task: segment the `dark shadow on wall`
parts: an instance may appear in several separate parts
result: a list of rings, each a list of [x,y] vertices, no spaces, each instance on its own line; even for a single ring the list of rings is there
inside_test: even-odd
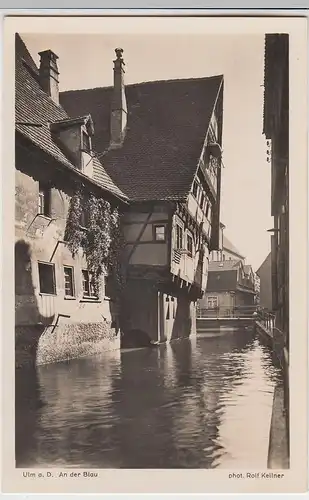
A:
[[[34,435],[39,408],[43,405],[40,390],[36,366],[36,357],[39,339],[47,325],[53,324],[54,316],[45,317],[40,314],[36,299],[32,280],[31,257],[30,245],[22,240],[18,240],[15,245],[15,447],[16,467],[23,466],[33,446]]]
[[[146,287],[151,286],[144,283],[143,280],[128,281],[121,296],[120,314],[121,342],[121,348],[151,347],[152,345],[150,333],[145,329],[150,327],[150,323],[151,319],[149,314],[154,306],[154,303],[152,302],[153,296],[149,295]],[[147,313],[149,322],[145,320]]]

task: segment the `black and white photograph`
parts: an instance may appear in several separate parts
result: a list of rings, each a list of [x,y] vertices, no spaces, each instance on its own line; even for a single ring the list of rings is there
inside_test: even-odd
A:
[[[297,334],[290,326],[290,92],[291,80],[289,30],[198,31],[191,34],[112,31],[73,32],[48,28],[49,19],[41,18],[42,28],[14,32],[14,94],[15,225],[14,258],[15,308],[14,367],[14,466],[24,478],[33,477],[42,469],[62,479],[75,473],[92,479],[103,469],[175,469],[224,470],[227,478],[254,480],[258,491],[264,476],[278,485],[290,469],[291,431],[290,336]]]

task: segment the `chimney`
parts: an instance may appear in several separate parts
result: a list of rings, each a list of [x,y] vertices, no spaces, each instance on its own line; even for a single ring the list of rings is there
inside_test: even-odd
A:
[[[50,50],[44,51],[39,53],[41,58],[40,61],[40,66],[39,70],[40,82],[43,89],[51,98],[59,106],[59,75],[57,63],[58,56]]]
[[[127,107],[125,94],[124,77],[124,68],[125,64],[122,57],[123,49],[119,48],[115,48],[116,58],[114,61],[114,83],[111,110],[111,147],[119,147],[122,145],[125,135],[127,120]]]

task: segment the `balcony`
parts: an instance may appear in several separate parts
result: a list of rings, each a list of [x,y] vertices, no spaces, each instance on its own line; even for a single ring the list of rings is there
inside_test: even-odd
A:
[[[199,260],[195,257],[188,255],[188,251],[183,249],[173,249],[172,254],[171,273],[178,277],[182,279],[189,284],[193,284],[202,290],[206,288],[206,272],[204,276],[203,272],[204,264],[204,260]]]

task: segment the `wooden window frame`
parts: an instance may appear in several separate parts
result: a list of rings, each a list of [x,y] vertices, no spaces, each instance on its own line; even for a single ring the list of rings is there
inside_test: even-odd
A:
[[[177,222],[176,223],[176,229],[175,227],[176,235],[176,243],[175,247],[177,250],[181,250],[183,249],[184,231],[182,226]],[[178,228],[180,232],[181,230],[181,246],[179,246],[179,242],[178,233]]]
[[[74,267],[72,266],[67,265],[63,265],[64,281],[64,290],[65,298],[74,298],[76,297],[75,286]],[[71,282],[72,294],[67,294],[66,291],[66,269],[70,269],[72,273],[71,276]]]
[[[153,240],[157,243],[165,243],[166,241],[166,224],[161,223],[163,224],[155,223],[157,224],[153,224]],[[163,239],[158,239],[157,236],[157,229],[159,228],[163,228],[164,232],[163,237],[164,235]]]
[[[40,295],[47,295],[54,296],[57,294],[56,290],[56,283],[55,264],[53,263],[41,261],[38,261],[38,267],[39,287],[40,292],[39,290]],[[42,289],[41,275],[40,270],[40,266],[46,266],[44,267],[50,266],[48,267],[52,269],[52,280],[53,288],[52,292],[44,291]]]
[[[198,199],[199,189],[200,186],[197,180],[195,179],[193,182],[192,193],[196,200]],[[196,190],[195,188],[196,186]]]
[[[188,257],[193,258],[193,236],[192,238],[191,234],[187,234],[187,253]],[[189,248],[189,240],[191,240],[191,251]]]
[[[218,296],[208,296],[207,299],[207,309],[214,309],[218,308],[219,304]],[[209,307],[209,304],[210,301],[214,302],[215,300],[216,304],[217,305]]]
[[[86,131],[82,130],[81,133],[81,151],[89,154],[91,153],[91,140],[89,135]]]
[[[98,300],[99,297],[95,293],[91,288],[91,277],[92,273],[87,269],[82,269],[82,284],[83,298],[85,299]],[[85,290],[84,285],[85,281],[87,283],[88,281],[88,294]],[[84,273],[87,273],[88,278],[86,281],[84,278]]]
[[[44,182],[39,182],[38,204],[38,214],[49,218],[51,217],[51,189],[48,185],[43,183]]]

